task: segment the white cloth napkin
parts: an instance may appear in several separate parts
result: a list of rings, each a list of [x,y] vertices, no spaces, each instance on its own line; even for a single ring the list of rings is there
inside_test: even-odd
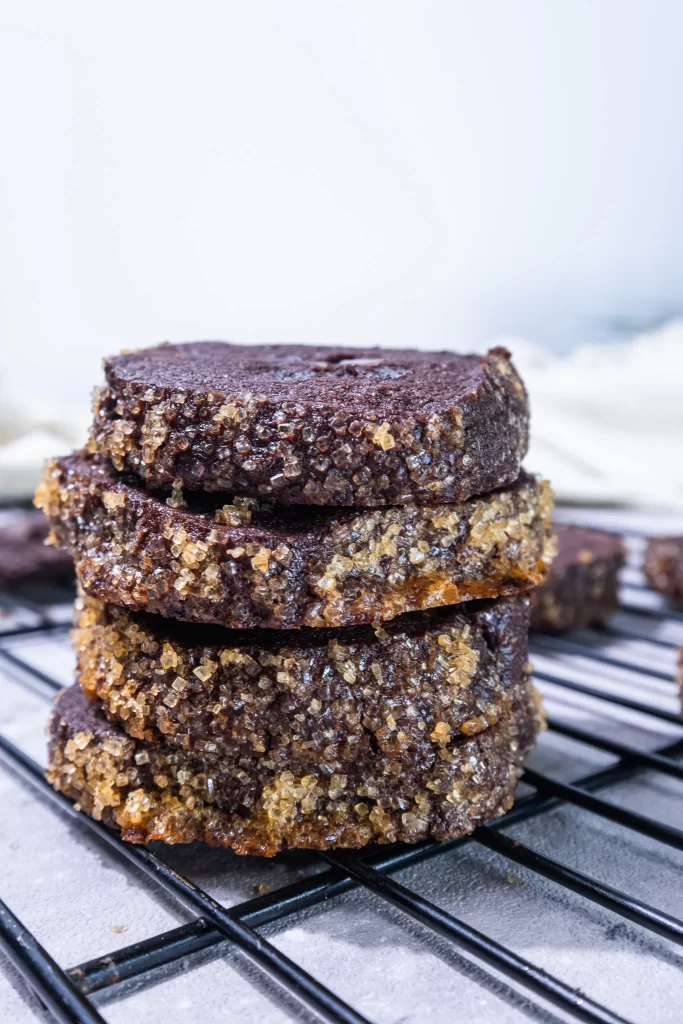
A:
[[[0,389],[0,501],[4,503],[26,500],[31,497],[39,479],[43,464],[48,457],[64,454],[83,445],[87,436],[89,412],[87,407],[69,412],[63,409],[49,407],[47,403],[36,398],[33,403],[20,404],[7,400]]]
[[[502,341],[509,349],[529,391],[531,402],[531,447],[525,463],[531,471],[542,473],[551,481],[558,499],[582,502],[611,502],[683,509],[683,319],[627,342],[579,347],[562,358],[520,339],[508,338]]]

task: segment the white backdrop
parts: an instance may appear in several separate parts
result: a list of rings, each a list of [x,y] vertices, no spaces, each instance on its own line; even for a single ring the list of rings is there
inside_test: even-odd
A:
[[[37,393],[48,389],[80,412],[103,353],[157,340],[202,337],[475,347],[502,331],[560,348],[680,310],[683,291],[683,4],[678,0],[219,0],[215,2],[0,0],[0,389],[23,398],[30,370]]]

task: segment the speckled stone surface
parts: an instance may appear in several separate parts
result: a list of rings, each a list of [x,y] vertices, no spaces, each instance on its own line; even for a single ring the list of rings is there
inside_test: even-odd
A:
[[[270,498],[283,503],[369,507],[416,502],[430,504],[458,501],[510,484],[517,478],[528,441],[528,404],[524,388],[504,349],[493,349],[485,356],[408,350],[350,349],[290,345],[238,346],[218,341],[162,346],[109,358],[105,363],[106,385],[96,392],[90,448],[111,458],[117,469],[129,468],[150,487],[169,486],[177,479],[188,488]]]
[[[452,505],[395,507],[369,510],[269,506],[238,499],[220,501],[213,496],[148,493],[132,478],[121,478],[103,458],[77,454],[49,462],[35,500],[51,520],[54,540],[73,554],[82,588],[97,599],[190,621],[217,623],[235,628],[265,627],[282,628],[339,626],[392,618],[405,612],[516,592],[543,581],[554,551],[551,533],[552,496],[548,484],[523,474],[514,485],[487,496]]]

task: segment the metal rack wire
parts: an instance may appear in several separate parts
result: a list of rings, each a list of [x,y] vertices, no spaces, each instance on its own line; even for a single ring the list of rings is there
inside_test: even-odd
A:
[[[64,1022],[95,1022],[103,1019],[92,996],[100,991],[187,961],[187,957],[225,942],[233,944],[288,993],[323,1020],[339,1024],[359,1024],[367,1019],[267,940],[257,929],[314,905],[326,903],[355,888],[365,889],[545,1002],[561,1010],[568,1019],[605,1024],[626,1024],[624,1018],[392,878],[397,870],[468,844],[478,844],[676,945],[683,946],[683,921],[509,837],[503,830],[510,825],[542,814],[564,802],[679,850],[683,850],[683,832],[668,824],[627,809],[597,795],[599,790],[645,769],[683,780],[683,766],[673,758],[683,753],[683,719],[675,712],[585,683],[579,673],[554,671],[539,667],[536,677],[565,691],[602,701],[606,707],[625,708],[682,728],[680,739],[651,751],[598,735],[551,716],[550,732],[617,756],[618,762],[567,783],[528,768],[522,780],[536,791],[521,798],[507,815],[467,837],[447,843],[428,842],[409,847],[376,848],[361,853],[335,852],[320,855],[328,866],[321,872],[227,909],[150,849],[122,843],[117,833],[77,812],[70,801],[47,785],[40,766],[0,733],[0,760],[60,813],[76,818],[111,855],[121,855],[195,915],[193,921],[68,969],[62,968],[0,899],[0,945],[55,1018]],[[569,638],[536,638],[532,646],[544,657],[566,652],[594,663],[633,669],[655,681],[672,677],[657,666],[646,668],[610,651],[606,641],[614,637],[671,648],[676,644],[655,634],[654,627],[679,618],[677,612],[646,607],[636,586],[631,586],[625,606],[638,620],[638,628],[615,626]],[[37,680],[51,692],[60,689],[60,682],[3,645],[4,640],[67,628],[51,620],[35,602],[4,596],[4,603],[19,614],[20,623],[0,634],[0,659],[23,680]]]

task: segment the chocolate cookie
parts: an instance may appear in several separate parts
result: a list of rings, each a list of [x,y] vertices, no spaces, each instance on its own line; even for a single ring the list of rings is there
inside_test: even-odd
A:
[[[584,627],[601,624],[618,609],[618,571],[624,564],[625,550],[622,538],[614,534],[573,525],[557,524],[556,531],[558,542],[558,553],[553,563],[547,580],[537,591],[532,616],[532,629],[548,632],[555,632],[574,627]]]
[[[73,638],[78,660],[78,680],[89,697],[99,698],[110,717],[118,718],[131,736],[150,741],[161,732],[170,745],[200,752],[217,751],[238,761],[241,756],[255,757],[285,768],[291,761],[327,764],[339,771],[349,760],[371,765],[379,755],[409,762],[460,732],[468,736],[485,729],[508,713],[513,689],[523,678],[527,657],[530,598],[526,595],[402,615],[381,627],[366,626],[329,629],[227,631],[220,627],[183,624],[86,599],[78,603]]]
[[[647,545],[643,571],[649,585],[664,596],[677,600],[683,600],[683,537],[660,537],[650,539]]]
[[[524,475],[509,489],[456,505],[395,507],[373,510],[260,507],[253,501],[206,500],[207,496],[175,492],[167,499],[117,475],[102,457],[75,455],[49,463],[35,500],[52,521],[54,541],[72,553],[81,585],[87,593],[102,600],[189,621],[216,623],[236,628],[266,627],[333,626],[388,619],[407,611],[514,592],[542,581],[550,561],[551,495],[548,484]]]
[[[151,488],[169,486],[177,480],[190,490],[219,491],[295,504],[371,507],[408,503],[435,504],[456,502],[511,484],[518,476],[528,440],[528,404],[524,388],[504,349],[493,349],[485,356],[405,350],[357,349],[286,345],[241,346],[218,342],[167,345],[113,357],[105,363],[107,385],[96,393],[90,450],[109,456],[118,470],[131,469]]]
[[[215,752],[185,752],[159,738],[150,743],[134,740],[108,718],[75,686],[63,692],[52,717],[48,780],[69,796],[88,814],[120,829],[125,840],[142,843],[158,840],[173,844],[199,840],[240,853],[270,856],[287,847],[326,849],[333,847],[361,847],[371,843],[415,842],[431,837],[442,840],[459,837],[510,808],[523,761],[542,722],[536,696],[530,684],[523,685],[508,715],[477,736],[435,737],[408,761],[375,755],[372,763],[292,761],[286,770],[257,754],[237,761]]]
[[[4,516],[0,526],[0,589],[8,591],[27,584],[69,584],[73,581],[74,569],[72,558],[67,551],[49,547],[45,544],[49,531],[49,525],[42,514],[32,510],[18,510]]]

